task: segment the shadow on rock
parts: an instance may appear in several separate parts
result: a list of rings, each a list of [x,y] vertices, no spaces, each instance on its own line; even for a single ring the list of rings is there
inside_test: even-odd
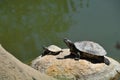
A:
[[[101,61],[97,59],[85,58],[81,57],[80,59],[82,60],[86,60],[94,64],[104,63],[104,61]],[[75,55],[70,53],[70,54],[65,56],[62,58],[57,57],[56,59],[60,60],[65,59],[73,59],[77,61],[79,61],[75,59],[76,56]]]

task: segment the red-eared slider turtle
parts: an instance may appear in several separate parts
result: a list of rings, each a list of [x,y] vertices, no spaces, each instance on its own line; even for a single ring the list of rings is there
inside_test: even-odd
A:
[[[97,43],[90,41],[81,41],[73,43],[73,42],[67,39],[64,39],[64,41],[66,44],[70,49],[71,54],[75,54],[76,55],[75,59],[78,60],[81,58],[88,59],[88,60],[92,60],[100,62],[103,62],[108,65],[110,64],[110,62],[107,58],[103,57],[107,54],[103,47],[101,46]]]
[[[51,45],[47,47],[43,47],[44,51],[42,55],[42,56],[49,55],[56,55],[60,53],[61,51],[62,53],[62,49],[59,47],[55,45]]]

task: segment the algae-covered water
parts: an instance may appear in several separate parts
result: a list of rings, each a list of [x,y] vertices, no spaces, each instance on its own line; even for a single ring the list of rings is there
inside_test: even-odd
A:
[[[0,42],[4,47],[8,51],[25,63],[30,61],[38,56],[42,53],[42,45],[47,46],[53,44],[57,45],[60,47],[64,48],[66,47],[64,43],[63,42],[63,38],[67,37],[73,41],[87,40],[91,40],[97,42],[103,46],[106,50],[108,52],[108,56],[109,56],[119,61],[120,61],[120,50],[115,48],[116,42],[120,42],[120,0],[0,0]]]

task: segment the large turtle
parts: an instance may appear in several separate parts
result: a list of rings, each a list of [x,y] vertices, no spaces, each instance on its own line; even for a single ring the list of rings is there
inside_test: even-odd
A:
[[[103,57],[107,54],[103,47],[101,46],[97,43],[90,41],[84,41],[74,42],[74,43],[68,39],[65,38],[64,41],[66,44],[70,49],[71,54],[74,54],[76,56],[75,59],[78,60],[81,58],[86,59],[97,62],[103,62],[108,65],[110,64],[110,62],[107,58]]]
[[[55,45],[51,45],[47,47],[43,47],[44,51],[42,55],[43,56],[48,55],[46,54],[51,55],[56,55],[60,53],[61,51],[62,53],[62,49],[59,47]]]

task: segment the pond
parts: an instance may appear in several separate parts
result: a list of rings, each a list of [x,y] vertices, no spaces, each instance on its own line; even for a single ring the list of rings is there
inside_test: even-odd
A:
[[[48,46],[52,44],[54,44],[62,48],[66,48],[66,46],[63,42],[63,38],[67,38],[72,40],[73,41],[90,40],[96,42],[100,44],[104,47],[108,54],[107,55],[119,61],[120,61],[120,50],[115,47],[116,46],[116,42],[120,42],[120,4],[119,6],[120,0],[61,0],[63,1],[57,0],[36,0],[38,1],[30,0],[11,0],[13,1],[7,0],[0,0],[0,44],[2,44],[7,51],[8,51],[25,63],[29,62],[38,56],[43,52],[42,46]]]

